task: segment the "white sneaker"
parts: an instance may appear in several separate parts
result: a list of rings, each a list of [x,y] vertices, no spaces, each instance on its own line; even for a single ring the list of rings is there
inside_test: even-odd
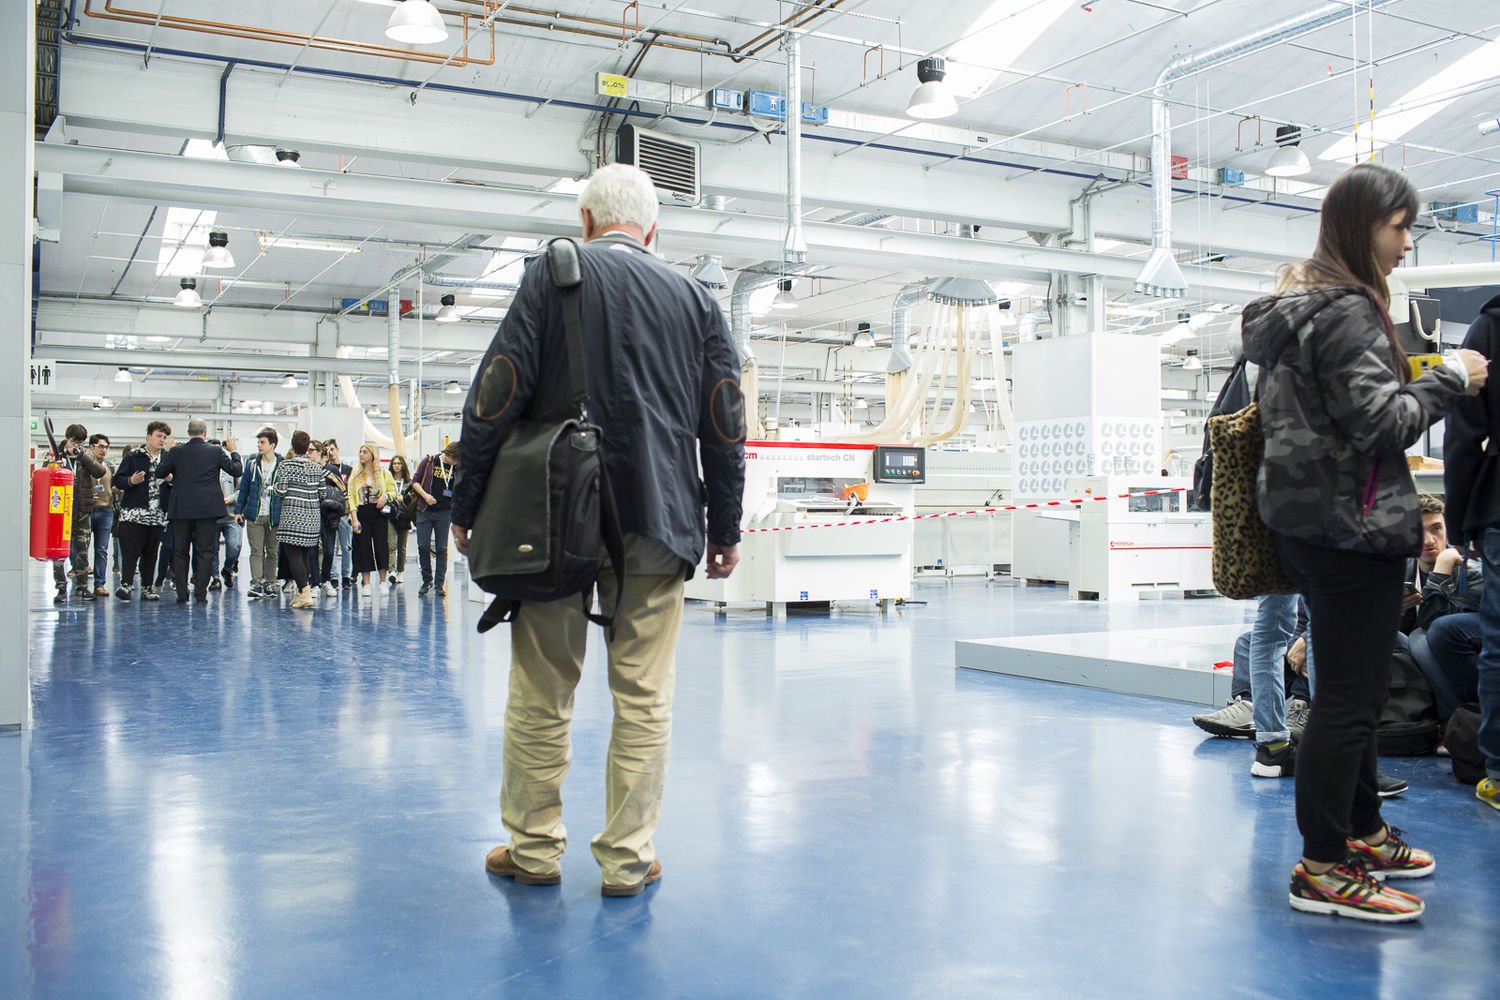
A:
[[[322,585],[322,592],[324,596],[331,597],[337,596],[338,592],[334,585],[330,582],[325,581]]]
[[[1213,713],[1195,715],[1192,720],[1199,728],[1213,735],[1223,737],[1253,739],[1255,734],[1253,707],[1250,699],[1235,699],[1223,708]]]
[[[358,596],[362,598],[369,598],[370,594],[370,588],[368,583],[363,582],[359,584],[358,591]]]

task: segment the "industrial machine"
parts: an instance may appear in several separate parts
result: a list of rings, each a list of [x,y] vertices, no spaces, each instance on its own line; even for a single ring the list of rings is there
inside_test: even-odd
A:
[[[1069,495],[1086,500],[1068,520],[1067,575],[1070,599],[1129,600],[1144,596],[1214,594],[1211,570],[1212,530],[1210,513],[1186,511],[1188,478],[1097,476],[1070,478],[1067,483]],[[1176,489],[1184,490],[1116,499],[1122,495]]]
[[[873,601],[884,611],[911,595],[912,576],[914,488],[925,479],[925,449],[912,446],[752,440],[746,444],[745,529],[738,567],[728,580],[708,580],[702,564],[686,587],[685,597],[713,602],[721,614],[734,603],[763,604],[770,615],[783,616],[789,603]]]

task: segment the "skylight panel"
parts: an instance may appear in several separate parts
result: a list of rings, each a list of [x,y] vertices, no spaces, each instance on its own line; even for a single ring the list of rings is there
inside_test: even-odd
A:
[[[166,277],[189,277],[202,274],[202,261],[207,249],[209,232],[216,218],[216,212],[178,207],[169,207],[163,229],[156,267],[156,275]]]
[[[1487,43],[1444,68],[1404,95],[1386,111],[1377,115],[1374,124],[1374,148],[1379,149],[1399,141],[1410,132],[1463,97],[1465,89],[1500,75],[1500,39]],[[1367,155],[1372,145],[1367,121],[1360,123],[1360,136],[1342,138],[1318,157],[1324,161],[1352,161],[1361,155]]]
[[[1071,7],[1076,6],[1077,0],[1034,0],[1017,10],[1017,0],[996,0],[967,29],[962,40],[948,49],[947,83],[958,98],[971,99],[980,95],[1024,52]]]

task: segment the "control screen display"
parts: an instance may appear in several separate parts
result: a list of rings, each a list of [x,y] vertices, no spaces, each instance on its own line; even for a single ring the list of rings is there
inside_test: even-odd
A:
[[[916,447],[878,446],[876,450],[875,463],[875,482],[899,482],[920,484],[925,482],[925,450]]]

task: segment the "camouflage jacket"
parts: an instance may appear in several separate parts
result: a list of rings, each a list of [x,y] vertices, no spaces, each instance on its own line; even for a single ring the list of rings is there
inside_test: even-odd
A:
[[[1379,307],[1366,291],[1352,287],[1324,287],[1291,291],[1258,299],[1243,310],[1245,356],[1262,369],[1257,391],[1265,437],[1265,458],[1257,480],[1257,502],[1262,519],[1275,531],[1315,545],[1376,555],[1413,556],[1420,548],[1421,523],[1416,492],[1403,452],[1463,394],[1463,375],[1443,365],[1404,385],[1396,370]]]

